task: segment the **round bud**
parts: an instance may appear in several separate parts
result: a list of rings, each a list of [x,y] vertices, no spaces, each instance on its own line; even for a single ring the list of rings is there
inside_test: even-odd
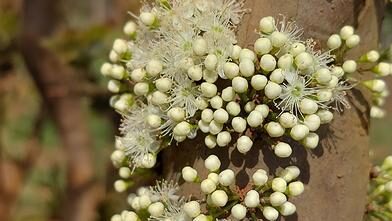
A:
[[[291,55],[296,56],[300,54],[301,53],[306,51],[306,47],[303,43],[297,42],[295,43],[293,43],[290,48],[290,54],[293,54]]]
[[[286,43],[288,41],[288,37],[284,32],[274,31],[271,35],[270,37],[272,45],[277,48],[283,47]]]
[[[281,215],[285,216],[289,216],[295,213],[296,211],[296,207],[293,203],[286,201],[288,202],[283,203],[280,207],[279,210],[281,214]]]
[[[156,217],[161,216],[164,212],[164,207],[163,203],[159,202],[154,202],[156,203],[153,203],[148,207],[148,211],[151,216],[155,216]]]
[[[205,137],[205,144],[208,148],[212,149],[216,147],[217,144],[216,137],[212,135],[209,135]]]
[[[122,39],[116,39],[113,44],[113,51],[115,51],[118,55],[122,55],[126,53],[127,53],[128,49],[128,46],[127,41],[126,41]]]
[[[114,78],[115,79],[120,80],[124,78],[126,74],[126,72],[123,66],[119,65],[112,65],[112,68],[110,73],[110,77]]]
[[[349,25],[345,26],[340,30],[340,36],[343,40],[347,40],[348,38],[354,34],[354,28],[351,26],[347,26]]]
[[[280,96],[280,95],[282,91],[282,87],[278,84],[274,83],[276,82],[269,81],[265,87],[264,91],[266,96],[270,99],[274,99]]]
[[[315,75],[313,75],[317,82],[321,84],[328,84],[330,81],[332,77],[331,72],[326,68],[322,68],[318,70],[317,71],[317,72],[313,74]]]
[[[201,114],[201,120],[203,120],[205,122],[209,123],[213,120],[214,116],[214,112],[210,109],[204,109]]]
[[[285,158],[289,157],[292,153],[292,149],[290,145],[288,144],[283,142],[279,142],[278,144],[273,147],[273,148],[275,155],[281,158]]]
[[[161,118],[157,115],[153,114],[149,114],[147,117],[147,122],[149,126],[153,128],[157,128],[161,126]]]
[[[272,45],[271,41],[267,38],[260,38],[255,42],[254,46],[254,50],[257,54],[261,55],[268,54],[272,49]]]
[[[298,120],[296,116],[288,112],[284,112],[279,118],[279,122],[282,127],[287,128],[291,128],[295,126],[297,124]]]
[[[271,194],[269,198],[271,205],[275,207],[281,206],[283,204],[287,201],[287,199],[286,195],[280,192],[275,192]]]
[[[233,78],[232,82],[232,86],[235,92],[239,93],[243,93],[247,91],[248,89],[248,82],[245,78],[241,77],[237,77]]]
[[[211,155],[205,159],[204,164],[204,165],[209,171],[213,172],[219,170],[219,169],[221,165],[221,163],[219,159],[216,155]]]
[[[155,166],[156,162],[156,156],[150,153],[146,155],[145,155],[142,160],[142,168],[148,168],[146,169],[153,168]]]
[[[277,138],[275,137],[280,137],[284,135],[285,130],[279,123],[275,122],[269,122],[269,123],[265,125],[265,128],[270,137]]]
[[[370,50],[372,51],[367,52],[365,56],[365,60],[371,62],[377,62],[380,57],[380,56],[379,52],[375,50]]]
[[[300,175],[300,171],[298,167],[296,166],[288,166],[278,175],[282,178],[287,182],[289,182],[295,179]]]
[[[278,68],[280,69],[275,69],[270,75],[269,77],[270,81],[274,82],[278,84],[284,83],[282,82],[285,80],[282,69]]]
[[[192,201],[185,203],[183,207],[184,211],[189,217],[194,218],[200,215],[201,211],[200,204],[196,201]]]
[[[221,190],[216,190],[211,194],[211,198],[212,202],[215,206],[222,207],[223,207],[227,204],[228,198],[228,197],[225,191]]]
[[[167,114],[169,118],[176,122],[180,122],[184,120],[185,118],[185,110],[183,108],[177,107],[175,107],[168,110]]]
[[[244,202],[246,206],[246,207],[251,208],[255,208],[260,205],[260,196],[258,192],[254,190],[249,190],[251,191],[248,191],[245,197]]]
[[[278,177],[279,178],[274,178],[272,181],[272,189],[276,192],[280,192],[284,193],[286,191],[287,185],[286,181],[282,178]]]
[[[258,169],[252,176],[252,178],[254,185],[258,186],[262,186],[266,184],[268,180],[268,176],[266,172],[267,171],[261,170],[263,169]]]
[[[100,71],[102,75],[107,76],[111,75],[112,71],[113,65],[107,62],[103,64],[102,65]]]
[[[233,78],[238,76],[239,74],[240,69],[238,65],[232,62],[227,62],[223,65],[225,66],[223,68],[225,76],[229,79],[233,79]]]
[[[123,32],[127,35],[132,37],[133,36],[136,34],[137,29],[137,25],[136,23],[132,21],[128,21],[124,26],[123,28]]]
[[[217,142],[218,146],[223,147],[228,146],[231,141],[231,136],[229,132],[225,131],[221,132],[217,135]]]
[[[214,115],[214,120],[219,123],[223,124],[227,122],[229,118],[229,114],[224,109],[220,108],[221,109],[218,109],[214,112],[213,117]]]
[[[237,143],[237,148],[240,153],[245,154],[250,150],[253,145],[253,141],[247,136],[240,136],[242,137],[238,138]]]
[[[295,57],[295,63],[298,69],[302,70],[306,70],[307,69],[312,65],[313,65],[313,60],[312,56],[308,53],[307,52],[303,52],[299,54]]]
[[[192,45],[194,53],[199,56],[202,56],[206,54],[208,49],[207,46],[207,42],[204,38],[200,37],[198,37],[195,41],[194,39],[193,45]]]
[[[268,79],[263,75],[256,75],[251,78],[251,86],[256,90],[260,90],[264,89],[268,81]]]
[[[114,63],[116,63],[120,61],[120,56],[113,50],[111,50],[109,54],[109,60]]]
[[[216,190],[216,183],[210,179],[206,179],[202,181],[200,185],[201,187],[201,191],[206,194],[210,194],[214,191]]]
[[[276,66],[276,62],[275,58],[271,55],[270,54],[266,54],[262,56],[260,60],[260,66],[264,71],[269,72],[273,71],[274,70]]]
[[[262,33],[266,33],[267,34],[271,33],[276,29],[275,24],[275,19],[273,17],[269,16],[268,17],[264,17],[260,20],[259,25],[259,29]]]
[[[208,179],[212,181],[216,184],[220,183],[219,182],[219,175],[216,173],[209,173],[207,177]]]
[[[255,111],[250,112],[250,113],[247,118],[247,123],[252,127],[256,127],[261,126],[261,123],[262,125],[264,119],[261,112],[257,111],[253,110]]]
[[[378,93],[382,93],[385,89],[386,91],[386,84],[384,80],[379,79],[376,79],[372,80],[364,81],[363,84],[372,91]]]
[[[205,59],[204,64],[207,70],[213,71],[216,70],[217,65],[218,61],[218,60],[217,56],[213,54],[208,54],[210,55],[207,55]]]
[[[213,83],[217,81],[219,77],[218,72],[215,71],[205,70],[203,72],[203,78],[206,82],[211,83]]]
[[[209,221],[210,220],[209,217],[205,216],[207,215],[201,214],[200,215],[193,219],[193,221]]]
[[[239,60],[241,62],[246,59],[251,59],[249,60],[254,61],[256,60],[256,56],[254,52],[252,50],[245,48],[241,50]]]
[[[356,46],[360,43],[360,36],[358,35],[351,35],[351,36],[347,38],[346,42],[346,46],[349,48],[352,48]]]
[[[241,117],[234,117],[232,120],[231,124],[235,132],[239,133],[243,133],[246,129],[247,128],[247,124],[246,120]]]
[[[299,141],[305,138],[309,133],[309,128],[307,126],[300,124],[298,124],[291,129],[290,134],[290,135],[294,140]]]
[[[330,36],[327,42],[327,45],[329,49],[335,49],[339,48],[342,44],[342,40],[338,34],[334,34]]]
[[[289,54],[284,54],[286,55],[281,56],[278,61],[278,67],[284,70],[288,70],[292,68],[293,62],[294,60],[293,55]]]
[[[153,13],[147,12],[142,12],[139,17],[141,22],[145,25],[147,26],[151,26],[155,23],[156,17]]]
[[[226,87],[226,88],[222,90],[222,94],[221,96],[224,101],[229,102],[234,100],[236,95],[236,94],[233,88],[231,87]]]
[[[332,121],[333,117],[333,113],[331,111],[327,110],[320,110],[316,113],[320,118],[320,123],[322,124],[326,124]]]
[[[235,181],[235,175],[233,171],[229,169],[227,169],[223,171],[219,174],[219,183],[223,186],[228,186],[232,185]]]
[[[190,79],[194,80],[192,81],[197,81],[201,80],[203,76],[203,72],[201,67],[196,65],[195,66],[191,66],[188,70],[187,73]]]
[[[214,120],[213,119],[210,123],[209,128],[211,134],[216,135],[220,132],[221,132],[223,128],[223,124],[221,124],[217,122]]]
[[[315,131],[320,127],[321,121],[319,116],[315,114],[313,114],[305,116],[304,120],[304,124],[308,127],[310,131]]]
[[[238,204],[234,205],[231,209],[231,215],[236,219],[241,220],[245,218],[247,213],[247,211],[246,207],[240,204]]]
[[[163,66],[161,61],[153,59],[154,60],[149,61],[146,66],[146,70],[148,75],[152,77],[156,77],[163,69]]]
[[[239,104],[233,101],[229,102],[226,106],[226,109],[229,114],[233,116],[237,116],[241,111],[241,108]]]
[[[353,60],[347,60],[343,63],[342,67],[344,71],[345,72],[350,74],[355,72],[357,68],[357,63]]]
[[[392,74],[390,69],[390,66],[391,64],[384,62],[380,62],[380,63],[376,65],[373,69],[374,72],[378,75],[383,77]]]
[[[115,93],[119,93],[121,90],[121,82],[116,80],[110,80],[107,85],[107,88],[110,92]]]
[[[262,105],[257,105],[255,108],[255,110],[261,112],[263,117],[265,118],[267,117],[269,113],[269,109],[268,105],[264,104],[260,104]]]
[[[302,144],[303,144],[305,148],[313,149],[317,147],[319,143],[319,136],[315,133],[310,133],[302,140]]]
[[[231,57],[231,58],[235,60],[239,60],[241,51],[242,51],[242,48],[240,46],[236,45],[234,45],[232,50]]]
[[[253,101],[250,101],[246,103],[244,107],[244,110],[248,113],[252,112],[254,109],[256,105]]]
[[[206,122],[202,120],[199,120],[198,122],[198,126],[200,130],[204,133],[209,133],[209,122]]]
[[[254,75],[255,71],[255,66],[252,60],[245,58],[246,59],[242,59],[239,65],[239,69],[242,76],[246,77],[250,77],[250,76]]]
[[[210,99],[210,104],[212,108],[216,109],[220,109],[223,105],[223,99],[219,96],[217,95]]]
[[[121,167],[119,170],[119,176],[122,178],[126,179],[130,177],[132,173],[131,170],[127,167]]]
[[[344,75],[344,71],[343,68],[338,66],[334,66],[332,69],[331,75],[332,73],[332,75],[338,77],[336,78],[340,78]]]
[[[160,78],[155,81],[155,85],[158,90],[162,92],[166,92],[170,90],[172,86],[172,81],[170,79],[166,78]]]
[[[139,200],[139,204],[141,209],[147,209],[152,202],[151,201],[151,200],[148,195],[144,195],[140,196]]]
[[[151,100],[152,103],[156,105],[160,105],[165,104],[168,102],[168,96],[164,93],[159,91],[155,91],[152,95]]]
[[[201,91],[204,96],[208,98],[214,97],[217,93],[217,89],[216,85],[210,83],[204,82],[201,85]]]
[[[198,174],[196,170],[191,167],[187,166],[182,169],[182,175],[183,179],[187,182],[192,182],[196,181],[196,180],[198,176]]]
[[[318,101],[325,102],[331,101],[332,97],[333,97],[333,93],[331,89],[320,89],[317,93],[317,97]]]
[[[297,196],[303,193],[304,189],[304,187],[303,183],[299,181],[297,181],[290,183],[288,186],[288,191],[290,196]]]
[[[149,91],[149,84],[144,82],[139,82],[134,85],[134,93],[139,96],[141,96],[146,95]]]
[[[379,118],[384,118],[386,113],[384,112],[386,111],[376,106],[372,106],[370,111],[370,115],[372,118],[376,118],[381,119]]]
[[[299,106],[300,110],[303,114],[313,114],[317,112],[318,108],[318,104],[314,101],[308,98],[303,98],[305,99],[302,99]]]
[[[279,216],[279,212],[274,208],[269,206],[267,206],[263,208],[263,216],[269,221],[273,221],[277,220]]]
[[[123,180],[118,180],[114,182],[114,187],[115,191],[120,192],[120,193],[126,191],[126,190],[128,187],[127,188],[127,183]]]

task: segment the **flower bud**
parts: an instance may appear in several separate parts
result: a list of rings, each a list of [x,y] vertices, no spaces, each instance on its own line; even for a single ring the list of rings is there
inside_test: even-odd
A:
[[[192,81],[197,81],[201,80],[203,76],[203,72],[201,67],[197,65],[190,67],[187,72],[188,75],[190,79],[194,80]]]
[[[284,112],[279,118],[279,122],[282,127],[287,128],[291,128],[295,126],[297,124],[298,120],[296,116],[288,112]]]
[[[213,54],[208,54],[210,55],[207,55],[205,59],[204,64],[207,70],[213,71],[216,70],[217,65],[218,61],[218,60],[217,56]]]
[[[214,97],[217,93],[217,89],[216,85],[210,83],[204,82],[201,85],[201,91],[204,96],[208,98]]]
[[[287,201],[287,199],[286,195],[280,192],[275,192],[271,194],[269,198],[271,205],[275,207],[281,206],[283,204]]]
[[[185,110],[182,108],[178,107],[174,107],[174,108],[169,109],[167,113],[168,117],[174,121],[176,122],[180,122],[184,120],[185,118]]]
[[[231,58],[235,60],[239,60],[241,51],[242,49],[240,46],[236,45],[234,45],[232,51]]]
[[[187,166],[182,169],[182,175],[183,179],[187,182],[192,182],[196,181],[196,180],[198,176],[198,174],[196,170],[191,167]]]
[[[153,128],[157,128],[161,126],[161,118],[157,115],[153,114],[149,114],[147,117],[147,122],[149,126]]]
[[[357,68],[357,63],[355,61],[351,60],[347,60],[343,63],[342,67],[344,71],[345,72],[350,74],[355,72]]]
[[[290,48],[290,54],[293,54],[291,55],[296,56],[300,54],[301,53],[306,51],[306,47],[303,43],[297,42],[295,43],[293,43]]]
[[[255,71],[255,67],[253,61],[247,58],[243,59],[242,59],[239,65],[239,69],[242,76],[246,77],[250,77],[250,76],[254,75]]]
[[[216,190],[216,183],[210,179],[206,179],[201,182],[201,191],[205,194],[210,194],[214,191]]]
[[[369,80],[364,82],[363,84],[372,91],[375,92],[380,93],[386,90],[386,84],[384,80],[379,79],[375,79],[373,80]]]
[[[347,38],[346,42],[346,46],[349,48],[352,48],[356,46],[360,43],[360,36],[358,35],[351,35],[351,36]]]
[[[227,122],[229,118],[229,114],[224,109],[220,108],[221,109],[218,109],[214,112],[213,117],[214,115],[214,120],[219,123],[223,124]]]
[[[260,104],[262,105],[257,105],[255,108],[255,110],[261,112],[264,119],[265,118],[267,117],[269,113],[269,109],[268,105],[264,104]]]
[[[127,41],[126,41],[122,39],[116,39],[113,44],[113,51],[115,51],[118,55],[122,55],[126,53],[127,53],[128,49],[128,46]]]
[[[287,182],[289,182],[295,179],[300,175],[300,171],[298,167],[296,166],[289,166],[284,169],[284,170],[280,172],[279,176],[285,180]]]
[[[239,60],[241,62],[246,59],[250,59],[251,61],[255,61],[256,59],[256,55],[252,50],[245,48],[241,50]]]
[[[282,178],[278,177],[279,178],[274,178],[272,181],[272,189],[277,192],[281,192],[284,193],[286,191],[287,185],[286,181]]]
[[[342,44],[342,41],[339,35],[338,34],[334,34],[332,35],[328,38],[327,45],[329,49],[335,49],[339,48]]]
[[[201,211],[200,204],[196,201],[192,201],[185,203],[183,207],[184,211],[189,217],[194,218],[200,215]]]
[[[297,196],[303,193],[304,189],[304,187],[303,183],[299,181],[295,181],[295,182],[290,183],[288,186],[289,195],[292,196]]]
[[[332,121],[333,117],[333,113],[331,111],[327,110],[320,110],[316,113],[320,118],[321,125],[322,124],[326,124]]]
[[[318,83],[323,84],[324,84],[324,85],[329,83],[332,77],[331,72],[326,68],[322,68],[318,70],[317,71],[314,75],[315,78]]]
[[[128,21],[124,26],[123,28],[123,32],[127,35],[131,37],[134,37],[136,33],[137,29],[137,25],[136,23],[132,21]]]
[[[332,73],[332,75],[338,77],[336,78],[340,78],[344,75],[344,71],[343,68],[338,66],[334,66],[332,69],[331,75]]]
[[[317,147],[319,142],[319,136],[315,133],[310,133],[302,140],[302,144],[303,144],[305,148],[313,149]]]
[[[228,197],[225,191],[221,190],[216,190],[211,194],[211,198],[212,202],[215,206],[222,207],[223,207],[227,204],[228,198]]]
[[[223,147],[228,146],[231,141],[232,138],[231,137],[230,133],[226,131],[222,131],[224,132],[220,132],[217,136],[217,142],[218,146]]]
[[[278,68],[280,69],[276,69],[270,74],[269,79],[269,80],[278,84],[284,83],[282,82],[285,80],[282,69]]]
[[[275,122],[270,122],[264,126],[269,136],[272,137],[277,138],[275,137],[280,137],[284,135],[285,130],[279,123]]]
[[[267,206],[263,208],[263,216],[269,221],[273,221],[277,220],[279,216],[279,212],[274,208],[269,206]]]
[[[278,67],[284,70],[288,70],[292,67],[293,63],[294,60],[293,55],[287,53],[287,54],[284,55],[279,58],[278,63]]]
[[[241,220],[245,218],[247,213],[247,211],[246,207],[240,204],[238,204],[234,205],[231,209],[231,216],[232,216],[236,219]]]
[[[134,85],[134,92],[137,96],[141,96],[146,95],[149,91],[149,84],[145,82],[139,82]]]
[[[260,38],[255,42],[254,46],[254,50],[258,55],[262,55],[267,54],[272,50],[272,45],[271,41],[267,38]]]
[[[368,52],[363,56],[362,55],[361,60],[365,61],[372,62],[372,63],[377,62],[380,57],[380,56],[379,52],[375,50],[372,50]]]
[[[378,118],[376,119],[384,118],[386,114],[385,111],[386,110],[380,109],[382,108],[376,106],[372,106],[370,112],[370,116],[373,118]]]
[[[154,105],[160,105],[168,103],[168,97],[165,93],[158,91],[156,91],[152,94],[151,101]]]
[[[141,22],[145,25],[147,26],[151,26],[155,23],[156,19],[156,17],[153,13],[147,12],[142,12],[139,17]]]
[[[212,135],[209,135],[205,137],[205,145],[210,149],[211,149],[215,148],[217,144],[216,139],[216,137]]]
[[[276,29],[275,26],[275,19],[273,17],[269,16],[268,17],[264,17],[260,20],[259,25],[259,30],[263,33],[267,34],[271,33]]]
[[[281,158],[285,158],[289,157],[292,153],[292,149],[290,145],[286,143],[282,142],[278,142],[278,144],[273,147],[273,148],[275,155]]]
[[[194,41],[192,46],[193,48],[194,53],[199,56],[202,56],[206,54],[208,49],[207,46],[207,42],[204,38],[200,37],[195,40]]]
[[[151,77],[155,77],[159,75],[163,69],[163,65],[161,61],[153,59],[147,63],[146,68],[147,74]]]
[[[264,89],[268,81],[268,79],[263,75],[256,75],[251,78],[251,85],[254,89],[259,91],[260,90]]]
[[[344,26],[340,31],[340,36],[343,40],[347,40],[348,38],[354,34],[354,28],[352,26],[346,25],[348,26]]]
[[[107,88],[110,92],[115,93],[119,93],[121,90],[121,86],[122,88],[121,82],[116,80],[110,80],[107,85]]]
[[[261,123],[262,125],[264,119],[261,112],[257,111],[253,110],[255,111],[251,111],[247,118],[247,123],[252,127],[256,127],[261,126]]]
[[[128,187],[127,183],[123,180],[118,180],[114,182],[114,188],[116,192],[121,192],[119,193],[126,191],[126,190]]]
[[[213,119],[210,123],[209,128],[211,134],[216,135],[220,132],[221,132],[223,128],[223,124],[221,124],[217,122],[214,120]]]
[[[307,126],[300,124],[298,124],[291,129],[290,134],[290,135],[294,140],[299,141],[305,138],[309,133],[309,128]]]
[[[246,129],[247,128],[247,124],[246,120],[241,117],[234,117],[232,120],[231,124],[235,132],[239,133],[243,133]]]
[[[266,184],[268,180],[268,177],[267,172],[261,169],[258,169],[252,176],[252,180],[254,184],[254,185],[258,186],[262,186]]]
[[[245,197],[244,201],[245,205],[249,208],[255,208],[260,205],[260,196],[258,192],[254,190],[249,190],[251,191],[248,191]]]
[[[302,70],[306,70],[307,69],[312,65],[313,65],[313,60],[312,56],[308,53],[307,52],[303,52],[299,54],[295,57],[295,63],[298,69]]]
[[[215,109],[219,109],[222,108],[223,104],[223,99],[219,96],[217,95],[210,99],[210,103],[211,107]]]
[[[173,132],[173,134],[177,136],[187,136],[191,131],[191,126],[188,122],[184,121],[183,121],[179,123],[174,127]]]
[[[236,95],[236,94],[233,88],[231,87],[226,87],[226,88],[222,90],[222,94],[221,96],[224,101],[229,102],[234,100]]]
[[[281,214],[281,215],[285,216],[289,216],[295,213],[296,211],[296,207],[293,203],[286,201],[288,202],[283,203],[280,207],[279,210]]]
[[[317,112],[318,108],[318,104],[314,101],[308,98],[305,98],[301,100],[299,107],[300,107],[300,111],[304,114],[313,114]]]
[[[283,47],[286,43],[288,41],[288,37],[284,32],[274,31],[271,35],[270,37],[272,45],[277,48]]]
[[[226,105],[226,109],[229,114],[233,116],[237,116],[240,113],[241,109],[239,104],[233,101],[230,102]]]
[[[271,81],[269,81],[265,87],[264,91],[266,96],[270,99],[274,99],[280,96],[280,95],[282,91],[282,87],[278,84],[275,83]]]
[[[392,74],[391,71],[391,64],[384,62],[380,62],[380,63],[376,65],[373,69],[373,70],[377,75],[382,76],[382,77],[387,76]]]
[[[271,55],[270,54],[266,54],[262,56],[260,60],[260,66],[264,71],[269,72],[273,71],[274,70],[276,66],[276,62],[275,58]]]
[[[237,143],[237,148],[240,153],[245,154],[250,150],[253,145],[253,141],[247,136],[240,136],[242,137],[238,138]]]
[[[158,90],[162,92],[166,92],[170,90],[172,86],[172,81],[170,79],[166,78],[160,78],[155,81],[155,85]]]
[[[219,183],[223,186],[228,186],[232,185],[235,181],[235,175],[233,171],[229,169],[227,169],[223,171],[219,174]]]
[[[304,124],[308,127],[310,131],[315,131],[320,127],[321,121],[319,116],[315,114],[310,114],[312,115],[306,115],[304,119]]]
[[[233,78],[232,82],[232,86],[235,92],[240,93],[245,93],[248,89],[248,82],[245,78],[241,77],[236,77],[234,78]]]
[[[238,76],[239,74],[240,69],[238,65],[232,62],[226,62],[223,67],[225,76],[229,79],[233,79],[233,78]]]
[[[154,202],[156,203],[153,203],[148,207],[148,211],[151,216],[155,216],[156,217],[161,216],[164,212],[164,207],[163,203],[159,202]]]

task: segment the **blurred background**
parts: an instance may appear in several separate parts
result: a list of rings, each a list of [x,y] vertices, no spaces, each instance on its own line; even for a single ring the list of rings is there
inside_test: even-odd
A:
[[[126,205],[125,196],[114,192],[112,185],[117,176],[116,170],[112,168],[109,157],[113,149],[113,143],[120,117],[107,105],[110,95],[106,90],[106,81],[99,73],[100,66],[105,60],[115,38],[122,35],[122,26],[131,16],[125,12],[138,10],[139,0],[0,0],[0,221],[77,220],[108,220],[112,213],[121,211]],[[392,101],[390,97],[386,108],[389,113],[385,119],[372,121],[371,130],[371,154],[373,162],[379,162],[388,154],[392,154]],[[392,7],[388,7],[383,27],[381,47],[388,47],[392,40]],[[153,177],[155,174],[143,174],[144,177]]]

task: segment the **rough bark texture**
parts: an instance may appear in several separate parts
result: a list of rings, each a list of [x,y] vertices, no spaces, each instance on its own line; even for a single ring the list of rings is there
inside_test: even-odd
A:
[[[203,165],[203,161],[209,154],[216,154],[223,159],[222,168],[228,167],[236,171],[237,185],[246,190],[250,175],[256,170],[260,168],[269,170],[270,174],[274,174],[279,166],[296,165],[300,168],[302,173],[300,178],[306,185],[304,194],[291,200],[297,205],[297,214],[281,220],[320,221],[361,221],[365,209],[369,167],[368,146],[368,137],[369,107],[366,97],[358,90],[353,90],[349,96],[352,107],[340,115],[336,115],[331,125],[322,127],[318,132],[321,138],[321,145],[313,152],[307,151],[299,145],[295,145],[291,160],[282,160],[275,157],[268,146],[259,141],[255,143],[251,151],[243,157],[233,146],[229,148],[216,148],[209,151],[204,145],[204,137],[199,136],[196,140],[186,142],[165,152],[163,158],[163,172],[168,177],[174,177],[176,173],[180,172],[183,166],[190,165],[198,169],[202,178],[208,174]],[[361,46],[352,52],[349,56],[377,48],[380,21],[384,3],[380,0],[324,0],[299,0],[295,1],[279,0],[246,0],[246,7],[252,9],[251,13],[245,16],[238,31],[239,44],[244,47],[252,48],[257,35],[255,30],[261,17],[271,15],[275,17],[280,14],[297,21],[298,25],[304,28],[305,36],[320,40],[322,47],[330,34],[335,33],[343,26],[347,24],[353,25],[357,28],[362,40]],[[200,190],[198,185],[182,184],[182,192],[198,197]]]

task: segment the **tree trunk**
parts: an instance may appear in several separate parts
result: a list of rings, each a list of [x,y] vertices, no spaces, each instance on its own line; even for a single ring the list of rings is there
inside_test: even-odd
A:
[[[237,152],[234,147],[217,148],[210,150],[204,146],[204,136],[198,136],[195,140],[187,141],[177,147],[169,148],[163,155],[163,172],[167,178],[173,178],[184,166],[189,165],[197,169],[202,177],[206,177],[208,172],[204,168],[203,160],[210,154],[215,154],[222,159],[222,168],[228,167],[236,171],[236,183],[240,188],[245,189],[253,172],[261,168],[268,170],[270,174],[274,174],[279,166],[297,165],[301,170],[300,180],[305,183],[305,191],[301,196],[291,199],[297,207],[297,214],[281,220],[319,221],[361,221],[365,210],[369,169],[368,142],[369,108],[368,99],[358,90],[353,89],[349,96],[352,109],[347,109],[341,114],[335,114],[335,120],[328,126],[321,127],[318,132],[321,139],[320,145],[313,151],[306,151],[302,146],[294,144],[292,157],[288,160],[278,159],[270,149],[260,141],[256,141],[252,149],[245,156]],[[279,0],[247,0],[245,6],[253,10],[245,16],[238,31],[239,46],[253,48],[253,43],[258,37],[255,30],[261,17],[270,15],[276,17],[281,14],[296,21],[299,26],[304,28],[304,37],[320,40],[321,45],[325,48],[325,41],[330,35],[339,31],[341,27],[347,24],[356,27],[358,33],[361,37],[361,46],[351,52],[348,57],[357,58],[360,54],[372,49],[376,49],[378,44],[380,23],[384,6],[382,0],[299,0],[295,1]],[[183,195],[200,196],[200,190],[197,184],[182,184]]]

